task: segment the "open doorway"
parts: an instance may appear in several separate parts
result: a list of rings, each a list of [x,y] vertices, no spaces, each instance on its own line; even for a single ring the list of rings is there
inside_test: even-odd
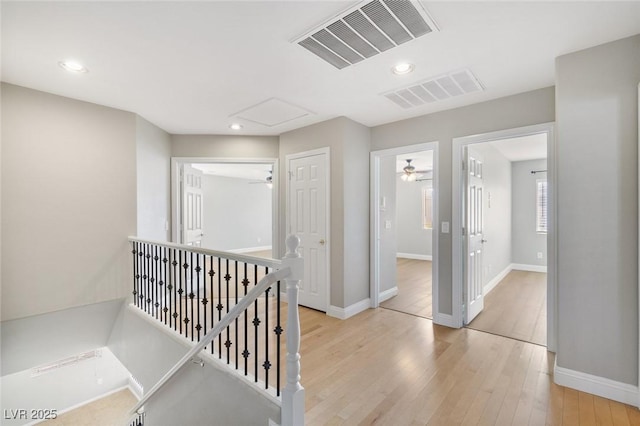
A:
[[[241,253],[270,258],[277,252],[277,188],[273,176],[277,167],[276,160],[206,159],[181,159],[173,158],[172,194],[174,242],[197,246],[213,250]]]
[[[454,271],[458,271],[454,286],[459,285],[461,304],[458,317],[467,327],[537,344],[548,346],[554,336],[549,330],[553,330],[555,294],[553,274],[554,266],[554,241],[552,223],[553,158],[548,157],[553,152],[552,125],[543,125],[454,140],[454,157],[461,158],[461,165],[454,169],[454,203],[454,255]]]
[[[430,143],[372,152],[372,167],[372,262],[372,306],[385,308],[431,319],[437,310],[437,231],[437,178],[437,143]]]

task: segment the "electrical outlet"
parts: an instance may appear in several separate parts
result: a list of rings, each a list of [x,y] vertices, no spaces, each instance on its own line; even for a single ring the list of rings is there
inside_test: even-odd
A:
[[[543,257],[543,253],[541,252],[537,252],[537,259],[542,259]]]

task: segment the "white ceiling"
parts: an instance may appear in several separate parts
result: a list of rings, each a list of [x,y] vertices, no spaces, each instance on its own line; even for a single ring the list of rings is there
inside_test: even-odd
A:
[[[241,134],[273,135],[338,116],[347,116],[367,127],[554,85],[554,59],[560,55],[640,33],[640,2],[423,2],[441,31],[426,35],[340,71],[290,41],[356,3],[343,1],[263,1],[121,2],[2,1],[2,81],[138,113],[160,127],[173,134],[229,134],[233,114],[275,97],[312,113],[303,117],[270,127],[243,120]],[[379,94],[461,68],[469,68],[485,87],[485,91],[404,110]],[[59,67],[57,62],[73,57],[90,69],[86,74],[70,74]],[[391,74],[390,68],[401,60],[415,63],[414,73],[402,76]]]
[[[489,142],[496,149],[506,158],[510,161],[513,162],[547,158],[547,136],[544,132],[543,134],[538,134],[514,138],[505,139]]]
[[[202,171],[204,174],[257,181],[266,181],[266,178],[269,176],[273,166],[272,164],[260,164],[220,163],[198,163],[191,166]]]

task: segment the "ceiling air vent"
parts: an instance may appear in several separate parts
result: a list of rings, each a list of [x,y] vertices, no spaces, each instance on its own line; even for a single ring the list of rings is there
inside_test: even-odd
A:
[[[421,82],[415,83],[409,86],[381,94],[401,107],[406,109],[466,94],[485,90],[473,73],[469,70],[465,69],[430,78]]]
[[[338,68],[342,69],[421,36],[438,30],[437,26],[425,10],[417,1],[405,0],[374,0],[360,3],[297,39],[293,41]]]

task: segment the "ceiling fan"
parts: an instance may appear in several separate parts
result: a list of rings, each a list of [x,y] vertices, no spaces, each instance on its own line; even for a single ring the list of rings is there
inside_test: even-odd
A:
[[[402,180],[409,182],[429,180],[433,180],[430,178],[426,178],[422,179],[422,174],[431,172],[433,170],[416,170],[414,166],[410,163],[414,160],[410,159],[406,159],[407,165],[403,168],[403,172],[399,173]]]
[[[254,181],[248,183],[250,184],[265,184],[271,189],[273,186],[273,170],[271,170],[270,169],[269,174],[265,179],[266,180]]]

